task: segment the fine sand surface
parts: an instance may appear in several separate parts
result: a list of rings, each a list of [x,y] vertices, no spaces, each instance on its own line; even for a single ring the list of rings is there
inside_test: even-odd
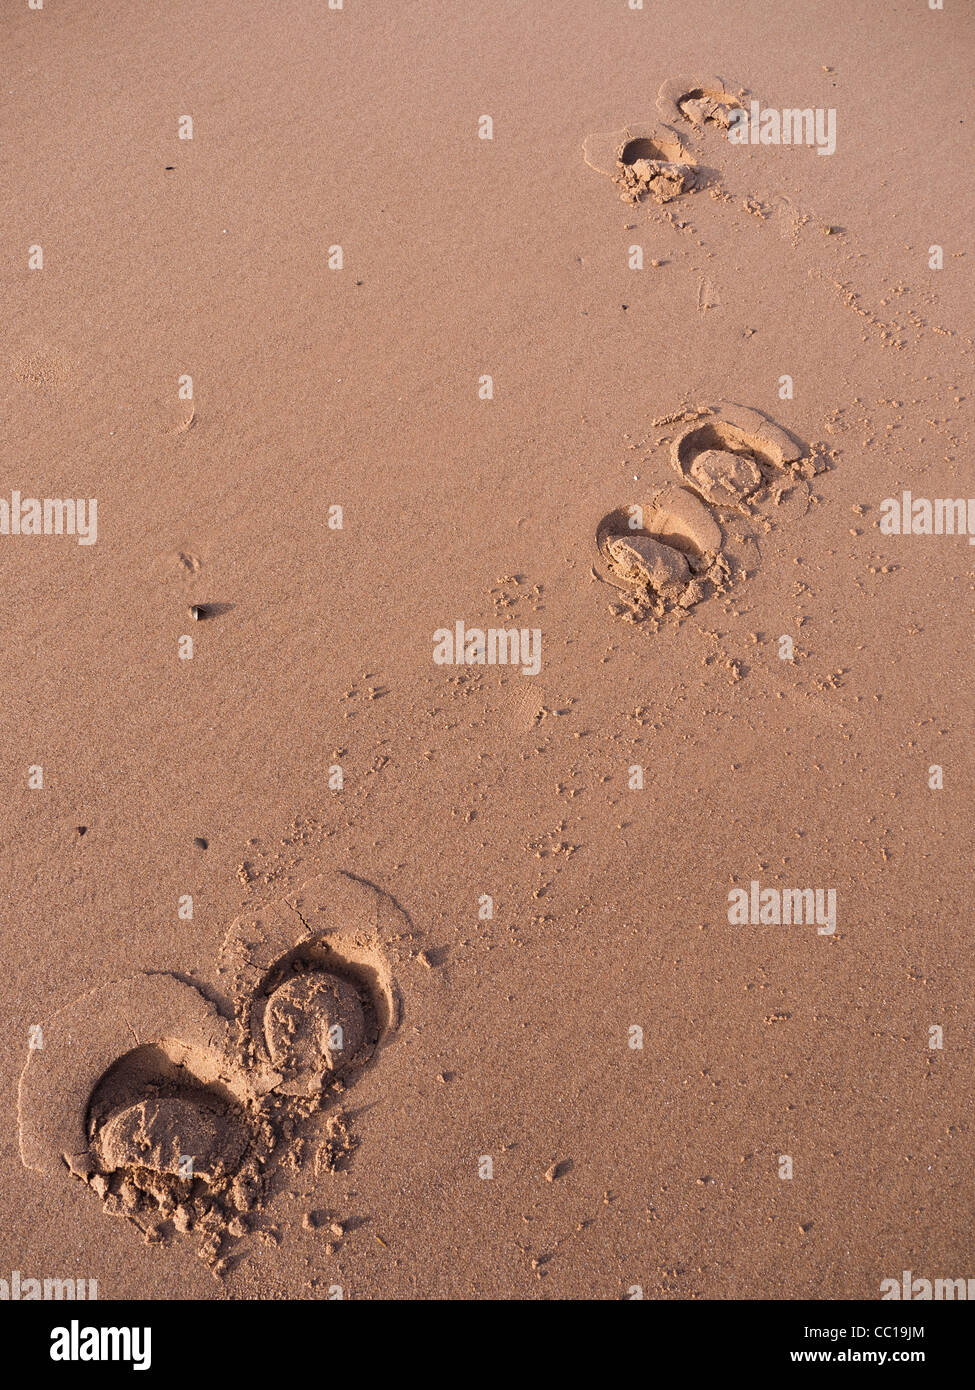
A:
[[[964,535],[883,534],[884,498],[969,498],[972,482],[971,9],[912,0],[685,0],[630,10],[626,0],[253,1],[8,1],[0,18],[6,182],[0,412],[4,425],[1,497],[97,498],[97,538],[0,534],[3,633],[0,1276],[97,1278],[100,1298],[514,1298],[878,1298],[885,1277],[972,1277],[971,627],[973,550]],[[748,102],[836,113],[834,154],[809,145],[733,144],[720,121]],[[526,630],[525,666],[437,663],[457,625]],[[768,905],[786,889],[818,890],[829,920],[777,924]]]

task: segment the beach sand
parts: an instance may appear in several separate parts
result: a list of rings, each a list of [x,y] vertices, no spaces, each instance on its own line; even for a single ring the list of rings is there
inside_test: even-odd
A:
[[[971,1266],[973,1046],[970,867],[972,559],[967,536],[882,532],[885,500],[970,495],[972,332],[968,87],[975,22],[965,7],[917,2],[627,5],[626,0],[497,0],[492,5],[299,0],[145,6],[102,0],[23,0],[0,18],[8,176],[0,378],[5,498],[97,499],[97,537],[0,534],[4,905],[0,1108],[0,1276],[96,1278],[100,1298],[223,1298],[878,1298],[883,1278],[975,1275]],[[721,99],[835,114],[835,147],[731,142]],[[439,663],[456,625],[527,633],[519,664]],[[676,487],[719,529],[715,550],[674,521],[670,546],[632,548]],[[753,921],[753,892],[819,889],[830,921]],[[731,450],[761,483],[720,506],[694,490]],[[193,1177],[169,1171],[190,1146]]]

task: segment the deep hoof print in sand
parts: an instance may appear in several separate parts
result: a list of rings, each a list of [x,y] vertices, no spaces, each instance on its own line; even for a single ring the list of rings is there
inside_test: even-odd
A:
[[[709,124],[725,131],[729,128],[734,110],[743,109],[744,100],[749,96],[748,91],[718,76],[700,78],[683,78],[669,79],[662,84],[657,97],[657,109],[665,121],[678,124],[687,120],[697,131]]]
[[[222,972],[230,975],[234,996],[219,1007],[194,987],[166,973],[143,974],[99,988],[68,1006],[42,1027],[43,1047],[32,1051],[19,1086],[20,1153],[25,1166],[53,1175],[66,1169],[97,1192],[107,1212],[128,1217],[152,1243],[177,1232],[196,1232],[201,1254],[219,1276],[227,1272],[226,1240],[243,1237],[257,1223],[271,1177],[283,1160],[300,1169],[310,1142],[316,1142],[315,1171],[318,1177],[339,1167],[352,1146],[339,1098],[398,1025],[399,1009],[389,961],[403,953],[409,922],[393,900],[371,885],[340,873],[321,876],[271,907],[237,918],[224,942]]]
[[[696,163],[687,151],[678,133],[664,126],[639,126],[587,137],[583,145],[584,159],[589,166],[612,179],[619,189],[621,198],[628,203],[637,203],[648,197],[663,204],[697,187]]]
[[[315,1103],[330,1091],[343,1089],[370,1060],[382,1039],[396,1029],[400,1008],[389,965],[393,944],[403,940],[408,930],[407,918],[393,900],[371,885],[341,873],[305,884],[297,893],[267,908],[245,913],[232,926],[221,949],[220,972],[227,975],[234,1002],[239,1064],[257,1078],[256,1085],[271,1094]]]
[[[758,411],[728,402],[723,402],[683,422],[671,444],[671,463],[684,482],[712,505],[752,514],[760,502],[768,497],[776,502],[798,482],[810,479],[826,466],[823,459]]]
[[[681,485],[665,487],[649,505],[618,509],[603,519],[597,529],[597,551],[622,599],[610,605],[613,612],[631,622],[658,621],[671,612],[679,616],[711,596],[727,591],[734,566],[726,539],[726,520],[721,514],[749,516],[767,530],[769,525],[761,509],[765,501],[777,503],[798,482],[813,476],[823,464],[787,433],[753,409],[724,403],[683,421],[671,443],[671,464],[681,477]]]
[[[659,619],[672,612],[683,613],[727,586],[729,570],[722,552],[722,530],[699,498],[685,488],[669,487],[662,490],[650,505],[616,510],[604,518],[597,529],[597,550],[611,577],[607,581],[619,590],[623,599],[610,605],[612,612],[632,623]]]
[[[88,1183],[102,1200],[106,1212],[131,1218],[152,1239],[161,1238],[165,1222],[182,1231],[200,1228],[207,1251],[214,1233],[254,1206],[262,1190],[262,1170],[270,1149],[270,1137],[262,1123],[247,1079],[233,1063],[230,1025],[198,990],[168,974],[143,974],[96,989],[60,1011],[42,1030],[44,1047],[32,1052],[19,1084],[20,1151],[25,1166],[52,1174],[64,1169]]]

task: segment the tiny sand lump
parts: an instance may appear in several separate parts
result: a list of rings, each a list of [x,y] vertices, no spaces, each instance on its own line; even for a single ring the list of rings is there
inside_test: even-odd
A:
[[[43,1029],[44,1048],[32,1051],[19,1083],[20,1150],[25,1166],[53,1175],[67,1170],[95,1190],[107,1212],[129,1218],[151,1243],[177,1232],[196,1232],[202,1256],[219,1278],[228,1272],[225,1241],[245,1236],[258,1223],[272,1165],[284,1158],[295,1172],[312,1156],[318,1178],[339,1167],[354,1147],[337,1099],[398,1026],[399,1006],[390,966],[413,962],[408,918],[386,893],[346,874],[334,873],[312,880],[290,897],[236,919],[223,944],[221,973],[230,977],[235,997],[219,1008],[194,987],[167,973],[142,974],[99,988],[60,1011]]]
[[[631,621],[660,617],[672,609],[685,611],[714,593],[724,592],[731,571],[723,551],[723,531],[708,506],[749,513],[749,503],[778,476],[793,481],[814,475],[818,463],[784,431],[754,410],[723,402],[709,411],[697,411],[681,425],[672,443],[671,460],[684,485],[664,488],[640,514],[641,525],[633,530],[633,512],[618,511],[604,519],[597,531],[597,547],[608,566],[632,591],[624,604],[612,604],[613,611]],[[776,500],[788,483],[780,482]]]

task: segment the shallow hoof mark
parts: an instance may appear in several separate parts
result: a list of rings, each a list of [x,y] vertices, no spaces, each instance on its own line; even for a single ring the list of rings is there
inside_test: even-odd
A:
[[[666,80],[660,87],[656,103],[658,111],[666,121],[689,121],[696,129],[701,129],[709,122],[725,130],[730,126],[733,111],[741,108],[748,91],[718,76],[713,75],[704,77],[683,77]]]

